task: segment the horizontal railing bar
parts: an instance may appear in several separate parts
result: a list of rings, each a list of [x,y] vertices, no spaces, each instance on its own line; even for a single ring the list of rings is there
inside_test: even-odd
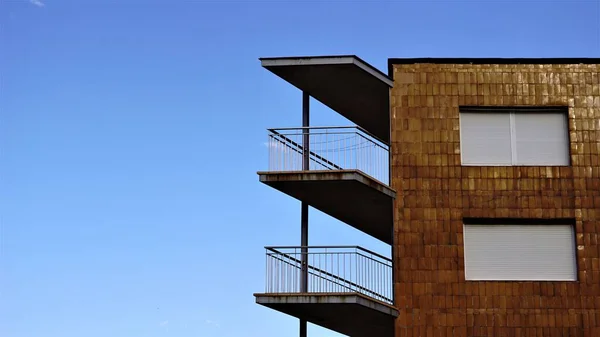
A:
[[[374,145],[386,151],[389,151],[389,148],[371,139],[360,133],[356,132],[343,132],[329,133],[323,132],[319,133],[313,132],[308,134],[310,135],[308,136],[323,135],[331,135],[354,134],[358,136],[359,136],[370,144]],[[267,130],[272,133],[282,137],[289,136],[298,136],[305,135],[305,134],[301,132],[295,133],[281,133],[274,130]],[[280,131],[282,130],[276,129]]]
[[[389,151],[389,147],[386,147],[370,139],[359,133],[356,134],[365,140],[373,144],[386,151]]]
[[[307,264],[308,269],[311,269],[318,272],[330,277],[336,280],[342,281],[352,286],[356,287],[357,290],[361,290],[367,293],[374,295],[374,297],[378,297],[391,301],[391,299],[389,299],[385,296],[374,291],[357,284],[353,282],[338,276],[330,273],[326,271]],[[301,266],[302,261],[295,258],[285,253],[280,253],[277,255],[283,255],[288,259],[300,264]],[[298,268],[297,266],[281,258],[270,255],[271,257]],[[353,290],[353,287],[348,289]],[[300,255],[303,253],[296,253]]]
[[[381,258],[379,259],[374,258],[371,256],[363,254],[359,252],[347,251],[340,251],[332,252],[322,251],[317,252],[309,252],[305,254],[312,255],[346,255],[350,254],[360,256],[373,262],[376,262],[381,265],[387,267],[391,267],[391,260],[387,260],[381,261]],[[276,254],[292,254],[294,253],[282,251],[273,250],[267,255]]]
[[[263,248],[268,249],[281,249],[302,248],[316,248],[320,249],[325,248],[355,248],[369,251],[368,250],[360,246],[354,245],[337,245],[325,246],[315,245],[305,246],[300,245],[296,246],[266,246]]]
[[[307,129],[311,130],[311,129],[315,130],[322,129],[357,129],[380,142],[383,144],[388,145],[386,143],[376,136],[372,134],[368,131],[359,126],[310,126],[308,127],[293,127],[271,128],[267,128],[268,131],[279,130],[281,131],[286,130],[300,130]]]
[[[362,254],[359,252],[355,252],[356,255],[363,257],[373,262],[380,264],[385,267],[392,267],[391,260],[389,260],[381,261],[380,259],[376,259],[370,256],[363,254]],[[390,264],[386,263],[384,262],[390,262],[388,263]],[[340,254],[342,254],[341,252]]]
[[[309,136],[322,135],[360,135],[364,137],[365,136],[357,132],[353,131],[349,132],[334,132],[336,133],[330,132],[312,132],[308,133]],[[307,133],[299,132],[277,132],[282,130],[267,130],[272,133],[284,135],[290,136],[288,135],[304,135]],[[368,138],[365,137],[367,140]],[[371,142],[373,142],[372,139]]]
[[[357,249],[380,258],[387,261],[392,262],[391,259],[369,250],[359,246],[346,245],[346,246],[343,245],[339,246],[265,246],[264,248],[273,252],[286,254],[277,250],[278,249],[300,249],[304,248],[311,249]],[[309,252],[308,254],[314,254]],[[365,255],[360,254],[363,256]]]
[[[368,133],[368,131],[364,130],[359,126],[300,126],[296,127],[290,127],[270,128],[266,129],[270,131],[275,130],[294,130],[315,129],[355,129]]]

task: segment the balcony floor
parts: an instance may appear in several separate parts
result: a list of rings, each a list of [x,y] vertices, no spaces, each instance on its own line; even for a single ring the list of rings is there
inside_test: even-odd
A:
[[[305,293],[279,294],[255,294],[257,303],[270,308],[337,332],[343,334],[355,337],[394,337],[394,322],[398,314],[398,310],[392,306],[375,300],[357,293]]]
[[[321,171],[258,172],[260,181],[301,201],[307,202],[311,206],[388,244],[392,244],[393,236],[393,200],[397,194],[388,185],[384,184],[357,170],[329,170]]]

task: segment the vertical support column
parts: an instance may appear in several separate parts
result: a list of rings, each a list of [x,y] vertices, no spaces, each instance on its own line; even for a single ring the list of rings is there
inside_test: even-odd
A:
[[[302,104],[302,116],[303,138],[303,170],[309,170],[310,141],[309,136],[309,131],[308,127],[310,126],[310,96],[307,92],[303,91]]]
[[[301,274],[300,291],[304,293],[308,291],[308,204],[302,201],[301,206]],[[309,170],[310,150],[309,126],[310,124],[310,111],[309,106],[310,100],[310,96],[307,92],[303,91],[302,102],[302,113],[303,139],[302,143],[303,153],[303,162],[302,164],[303,170]],[[300,337],[307,337],[307,321],[300,319]]]

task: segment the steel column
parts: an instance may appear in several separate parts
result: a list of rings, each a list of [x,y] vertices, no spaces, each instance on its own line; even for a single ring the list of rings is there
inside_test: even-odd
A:
[[[309,170],[310,141],[309,136],[310,116],[310,96],[307,92],[303,91],[302,104],[302,115],[303,137],[303,170]]]
[[[302,266],[301,271],[300,291],[304,293],[308,292],[308,204],[302,201],[301,206],[301,262]],[[303,91],[302,95],[302,115],[303,137],[302,147],[303,149],[303,160],[302,164],[303,170],[309,170],[310,140],[309,136],[310,116],[310,110],[309,106],[310,100],[310,96],[307,92]],[[300,326],[299,333],[300,337],[307,337],[307,324],[306,320],[300,320]]]

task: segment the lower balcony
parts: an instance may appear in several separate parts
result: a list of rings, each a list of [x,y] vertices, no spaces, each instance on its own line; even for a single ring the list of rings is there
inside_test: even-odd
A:
[[[305,247],[296,246],[292,247],[266,247],[266,292],[255,294],[257,303],[278,311],[349,336],[371,336],[394,337],[394,321],[398,314],[397,309],[393,306],[392,261],[385,257],[357,246],[313,246]],[[303,274],[307,284],[303,287]]]
[[[260,181],[321,211],[355,228],[388,244],[392,244],[393,234],[393,203],[396,193],[389,185],[389,147],[358,127],[309,127],[299,128],[270,129],[267,145],[269,149],[269,171],[258,172]]]

